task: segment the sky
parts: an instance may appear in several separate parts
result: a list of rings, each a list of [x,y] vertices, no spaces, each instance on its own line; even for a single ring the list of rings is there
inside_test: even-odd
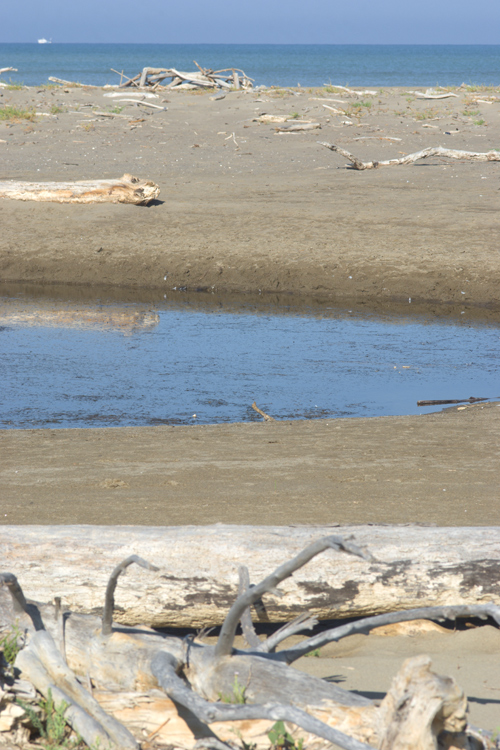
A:
[[[33,42],[42,37],[65,43],[91,42],[114,43],[181,43],[370,44],[499,44],[500,0],[365,0],[252,0],[248,2],[236,2],[228,0],[158,0],[153,4],[127,0],[24,0],[3,4],[0,28],[0,42]]]

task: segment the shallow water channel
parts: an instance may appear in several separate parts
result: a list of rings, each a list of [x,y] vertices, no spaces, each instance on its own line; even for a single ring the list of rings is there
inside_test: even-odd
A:
[[[500,325],[478,320],[465,311],[441,319],[433,313],[371,312],[327,303],[293,306],[289,300],[227,299],[213,295],[185,295],[125,301],[52,298],[46,294],[38,299],[23,293],[0,296],[0,375],[1,381],[0,428],[82,427],[262,421],[251,407],[252,402],[278,419],[325,418],[416,414],[440,409],[417,407],[417,400],[500,396]]]

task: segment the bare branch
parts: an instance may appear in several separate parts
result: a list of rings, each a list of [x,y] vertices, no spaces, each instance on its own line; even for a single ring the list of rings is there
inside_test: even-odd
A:
[[[315,627],[319,622],[316,618],[305,612],[292,620],[279,629],[263,642],[259,642],[258,647],[253,650],[269,653],[274,652],[277,646],[287,638],[298,633]]]
[[[500,152],[496,151],[491,151],[483,153],[449,149],[440,146],[436,147],[429,147],[420,151],[395,159],[379,161],[364,162],[346,150],[336,145],[325,142],[318,142],[318,144],[338,153],[348,159],[356,170],[375,169],[379,167],[386,166],[406,165],[428,157],[437,156],[448,158],[469,160],[485,162],[488,161],[500,161]]]
[[[370,746],[344,734],[312,716],[301,709],[287,705],[271,703],[249,705],[212,703],[202,698],[187,687],[183,680],[177,676],[173,662],[165,652],[158,652],[151,662],[151,668],[160,685],[171,699],[184,706],[189,710],[200,720],[208,724],[218,721],[226,721],[260,719],[269,719],[275,721],[285,721],[290,722],[313,734],[329,741],[346,750],[374,750]]]
[[[289,664],[312,650],[319,648],[333,641],[337,641],[356,633],[367,633],[379,626],[422,618],[434,620],[454,619],[462,617],[478,617],[484,619],[491,616],[500,627],[500,607],[492,602],[484,605],[462,605],[418,608],[404,611],[390,613],[366,618],[331,629],[305,640],[295,647],[279,652],[276,656]]]
[[[250,608],[246,608],[242,614],[240,621],[244,637],[249,646],[253,648],[258,648],[262,644],[256,633],[252,621]],[[239,568],[239,574],[240,580],[238,594],[242,595],[251,588],[248,567],[241,565]]]
[[[223,624],[215,650],[215,658],[230,654],[232,650],[236,628],[244,610],[249,607],[265,593],[290,576],[317,555],[329,548],[350,553],[371,562],[373,558],[363,551],[353,543],[344,541],[341,537],[331,535],[323,538],[309,545],[295,557],[278,567],[274,572],[252,588],[237,598],[228,613]]]
[[[132,555],[121,562],[113,571],[109,579],[106,591],[102,620],[102,635],[110,635],[112,631],[112,618],[114,606],[114,594],[119,577],[130,565],[134,563],[146,569],[154,571],[159,571],[157,567],[149,563],[142,558],[136,555]]]
[[[8,572],[0,574],[0,582],[6,586],[10,593],[15,611],[19,613],[23,612],[28,613],[27,607],[28,607],[24,594],[16,576],[11,573]]]

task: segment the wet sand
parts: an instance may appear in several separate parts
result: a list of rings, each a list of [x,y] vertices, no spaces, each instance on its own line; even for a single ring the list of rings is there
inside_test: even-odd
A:
[[[223,523],[292,525],[296,524],[419,523],[446,526],[500,525],[499,469],[500,403],[464,405],[431,415],[196,426],[172,426],[90,429],[0,430],[0,451],[3,458],[0,479],[2,489],[0,524],[96,524],[173,525]]]

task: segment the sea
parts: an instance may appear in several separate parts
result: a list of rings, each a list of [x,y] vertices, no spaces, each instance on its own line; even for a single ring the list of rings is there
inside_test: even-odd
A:
[[[18,71],[3,73],[0,80],[34,86],[46,84],[50,76],[92,85],[118,84],[121,78],[112,69],[133,78],[144,66],[174,68],[186,71],[195,70],[194,60],[203,67],[212,69],[239,68],[254,80],[254,86],[309,87],[330,84],[353,86],[458,86],[463,84],[498,86],[500,82],[500,45],[364,45],[180,44],[79,44],[50,43],[41,44],[31,43],[0,43],[0,67],[14,67]]]

